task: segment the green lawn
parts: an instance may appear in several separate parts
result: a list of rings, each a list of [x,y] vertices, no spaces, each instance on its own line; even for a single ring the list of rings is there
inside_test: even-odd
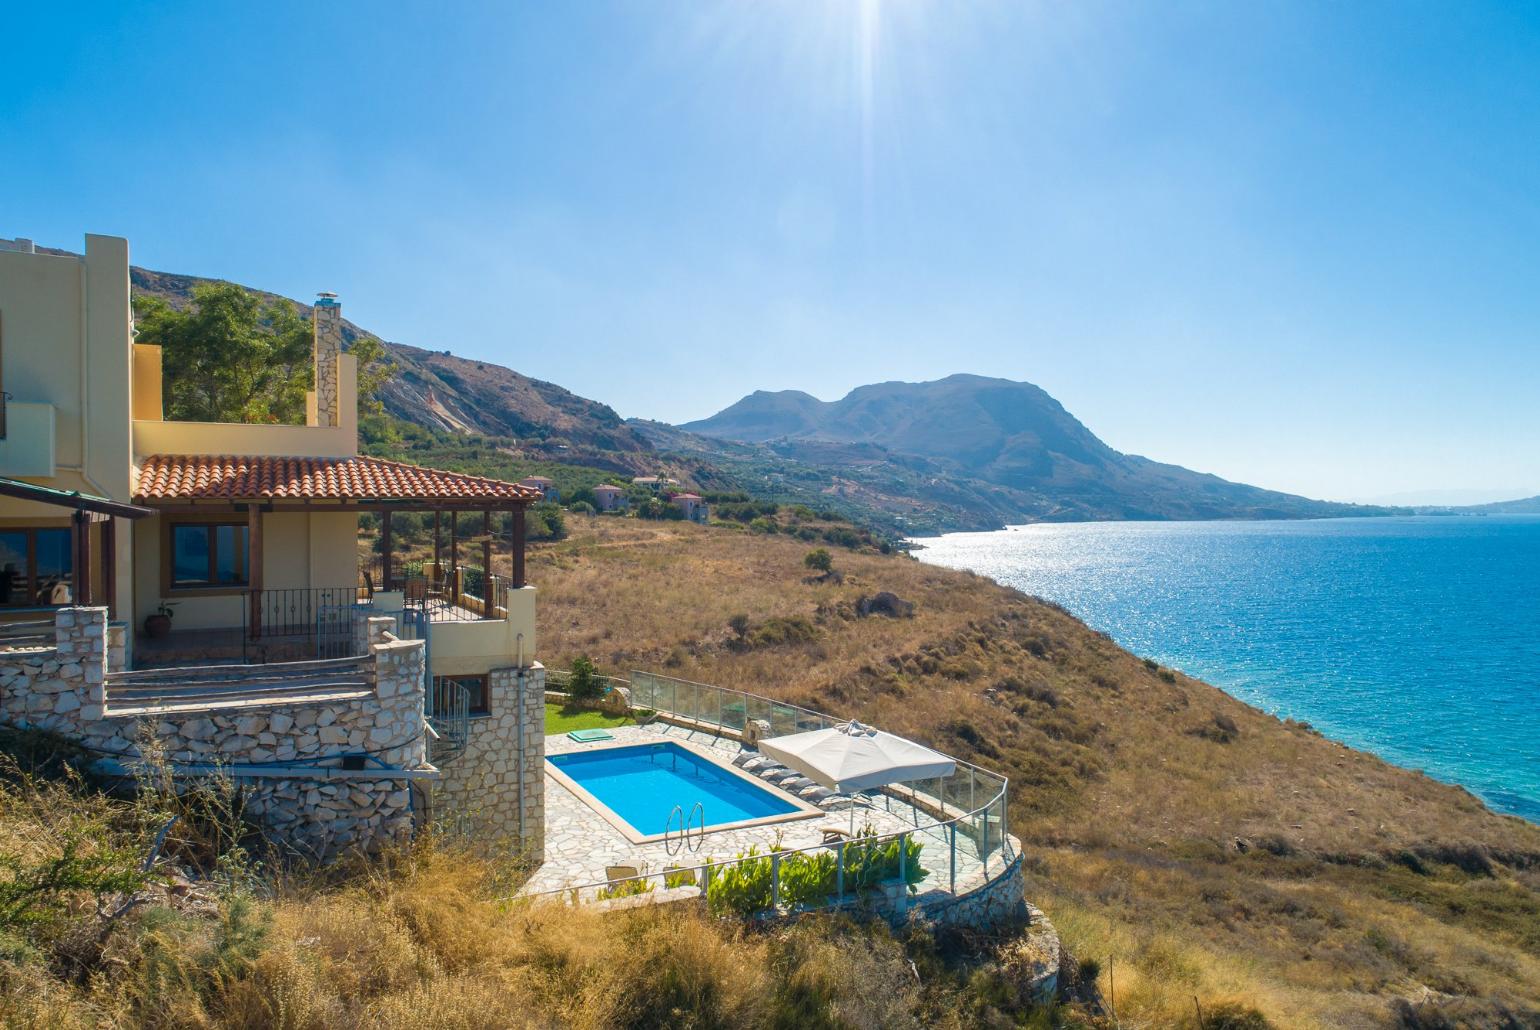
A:
[[[635,720],[629,716],[609,716],[597,711],[569,709],[555,703],[546,703],[545,708],[545,735],[563,734],[575,730],[602,728],[611,728],[624,725],[633,724]]]

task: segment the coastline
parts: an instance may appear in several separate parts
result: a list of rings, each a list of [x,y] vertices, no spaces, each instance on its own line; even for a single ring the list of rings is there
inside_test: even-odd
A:
[[[1158,520],[1135,522],[1025,523],[990,532],[965,532],[905,540],[913,556],[928,564],[971,571],[1001,586],[1058,605],[1095,631],[1107,633],[1119,646],[1178,670],[1267,715],[1304,722],[1332,741],[1465,791],[1496,815],[1515,817],[1540,826],[1540,792],[1517,776],[1526,767],[1521,753],[1505,765],[1487,763],[1488,769],[1512,771],[1518,783],[1499,772],[1486,776],[1463,775],[1457,763],[1427,749],[1428,741],[1386,714],[1398,710],[1414,713],[1421,699],[1392,681],[1377,685],[1384,698],[1372,722],[1347,718],[1341,706],[1321,705],[1320,698],[1332,694],[1283,660],[1273,668],[1257,668],[1253,652],[1264,649],[1253,636],[1237,642],[1238,653],[1226,656],[1207,636],[1195,631],[1202,643],[1195,646],[1180,623],[1181,602],[1169,602],[1175,615],[1145,622],[1169,628],[1165,640],[1153,631],[1132,639],[1090,606],[1051,590],[1032,590],[1017,576],[956,560],[954,550],[937,544],[942,541],[989,539],[992,562],[1003,562],[1000,536],[1046,531],[1080,529],[1092,533],[1112,527],[1141,527],[1153,532],[1204,534],[1211,529],[1265,531],[1267,526],[1296,527],[1310,523],[1404,525],[1467,523],[1482,527],[1500,523],[1540,525],[1540,517],[1526,514],[1498,515],[1482,518],[1432,514],[1301,520],[1181,522]],[[1353,639],[1342,653],[1360,659],[1368,646],[1392,646],[1367,636]],[[1467,767],[1475,763],[1469,752],[1459,755]],[[1181,592],[1167,581],[1162,584],[1173,595]],[[1467,693],[1474,695],[1480,688],[1473,684]]]

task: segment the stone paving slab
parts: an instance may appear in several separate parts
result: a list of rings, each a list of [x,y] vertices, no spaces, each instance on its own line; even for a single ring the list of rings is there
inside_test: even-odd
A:
[[[693,867],[731,859],[757,845],[761,854],[773,848],[778,838],[784,851],[821,845],[823,825],[850,829],[852,814],[848,800],[823,817],[729,830],[709,831],[685,849],[677,841],[633,845],[592,808],[549,775],[545,779],[546,821],[545,861],[520,892],[529,895],[582,886],[585,901],[605,879],[607,865],[631,865],[648,874],[659,874],[668,866]],[[547,756],[669,739],[701,753],[730,759],[744,749],[738,741],[657,721],[647,726],[625,726],[613,728],[614,740],[588,743],[575,742],[564,734],[545,738]],[[881,796],[874,799],[875,808],[856,807],[853,824],[858,831],[868,822],[879,834],[891,834],[934,825],[935,819],[896,798]],[[971,841],[958,834],[956,885],[959,894],[983,884],[1009,864],[997,849],[990,854],[987,871],[979,861]],[[920,885],[921,893],[950,887],[949,848],[945,830],[921,831],[922,863],[932,874]]]

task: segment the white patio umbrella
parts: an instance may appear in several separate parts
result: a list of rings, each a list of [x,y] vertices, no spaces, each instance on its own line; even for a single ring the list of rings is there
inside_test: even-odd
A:
[[[760,740],[759,747],[761,753],[811,778],[839,794],[849,794],[894,783],[949,776],[955,769],[956,762],[947,756],[904,738],[852,721],[835,727]]]

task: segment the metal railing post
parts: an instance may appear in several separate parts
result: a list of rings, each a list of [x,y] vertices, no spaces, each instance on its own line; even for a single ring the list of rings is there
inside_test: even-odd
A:
[[[955,820],[950,827],[950,853],[949,857],[950,865],[950,892],[956,894],[956,848],[957,826]]]
[[[772,908],[778,909],[780,904],[780,887],[779,883],[780,863],[780,852],[774,852],[771,857],[772,885]]]
[[[899,902],[898,907],[901,912],[907,909],[908,890],[907,877],[907,855],[908,831],[899,835]]]
[[[838,903],[842,905],[844,898],[845,858],[845,841],[840,841],[836,847],[837,861],[837,895]]]

